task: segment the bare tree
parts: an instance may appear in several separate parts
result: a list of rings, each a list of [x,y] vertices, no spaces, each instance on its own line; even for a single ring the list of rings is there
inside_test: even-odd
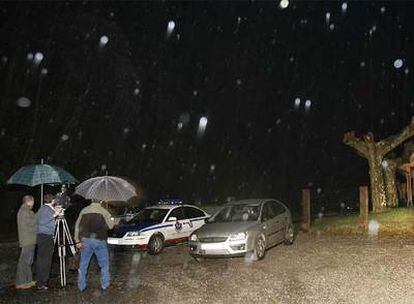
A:
[[[344,134],[343,142],[347,145],[353,148],[362,156],[368,160],[371,190],[371,196],[373,208],[373,212],[381,212],[387,207],[387,199],[384,181],[384,176],[382,168],[383,162],[385,155],[394,149],[410,137],[414,135],[414,120],[412,120],[410,125],[405,128],[398,134],[377,142],[375,142],[373,133],[369,133],[361,137],[357,137],[354,131],[348,132]]]

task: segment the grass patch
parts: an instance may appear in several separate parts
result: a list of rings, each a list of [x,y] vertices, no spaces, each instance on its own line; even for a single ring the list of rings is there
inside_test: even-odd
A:
[[[398,208],[396,209],[392,209],[381,213],[369,215],[369,220],[376,220],[379,225],[378,236],[382,237],[391,236],[410,237],[414,237],[414,209]],[[319,231],[325,234],[336,235],[367,235],[369,234],[368,230],[359,227],[359,215],[346,215],[340,216],[326,218],[316,219],[313,227],[315,231]]]

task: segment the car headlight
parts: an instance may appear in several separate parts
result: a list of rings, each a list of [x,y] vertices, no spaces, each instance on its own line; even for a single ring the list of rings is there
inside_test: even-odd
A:
[[[192,234],[190,237],[190,241],[197,241],[198,239],[197,235],[196,234]]]
[[[234,234],[229,237],[229,241],[242,241],[246,240],[247,236],[247,233],[245,232],[242,232]]]
[[[128,237],[132,237],[141,235],[140,234],[140,232],[138,231],[131,231],[133,232],[129,232],[125,235]]]

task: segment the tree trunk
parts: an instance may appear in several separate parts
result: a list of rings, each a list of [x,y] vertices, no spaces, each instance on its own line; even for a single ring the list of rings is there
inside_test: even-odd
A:
[[[414,135],[414,117],[413,117],[409,126],[403,129],[400,133],[377,142],[375,142],[373,134],[369,133],[361,137],[355,136],[355,132],[353,131],[345,133],[343,139],[344,143],[350,146],[356,150],[358,154],[364,157],[368,160],[371,186],[371,195],[373,208],[373,212],[381,212],[386,208],[387,202],[385,187],[384,173],[382,169],[382,158],[406,140]],[[395,172],[394,175],[389,178],[391,188],[390,189],[390,194],[393,195],[396,193],[395,182]],[[392,197],[393,203],[395,203],[395,199]]]
[[[386,196],[384,184],[384,180],[383,173],[381,165],[381,159],[378,157],[373,157],[368,159],[369,163],[369,170],[370,178],[371,192],[372,204],[373,212],[375,213],[383,211],[386,207]]]
[[[394,160],[386,160],[386,164],[384,168],[385,188],[386,196],[387,207],[398,207],[399,198],[398,197],[398,191],[396,181],[397,162]]]

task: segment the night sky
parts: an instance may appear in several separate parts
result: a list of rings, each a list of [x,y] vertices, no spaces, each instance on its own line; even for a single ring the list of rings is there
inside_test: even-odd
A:
[[[414,108],[413,72],[414,2],[343,2],[289,1],[260,2],[175,2],[141,3],[130,2],[2,3],[0,7],[0,176],[2,185],[20,166],[41,161],[42,156],[47,162],[64,167],[80,180],[107,172],[111,175],[128,176],[141,184],[148,198],[175,196],[190,200],[212,201],[229,197],[277,197],[288,201],[297,200],[301,188],[310,187],[321,195],[339,189],[351,189],[368,182],[367,163],[341,142],[344,132],[354,130],[359,134],[372,131],[377,139],[392,135],[408,124]]]

